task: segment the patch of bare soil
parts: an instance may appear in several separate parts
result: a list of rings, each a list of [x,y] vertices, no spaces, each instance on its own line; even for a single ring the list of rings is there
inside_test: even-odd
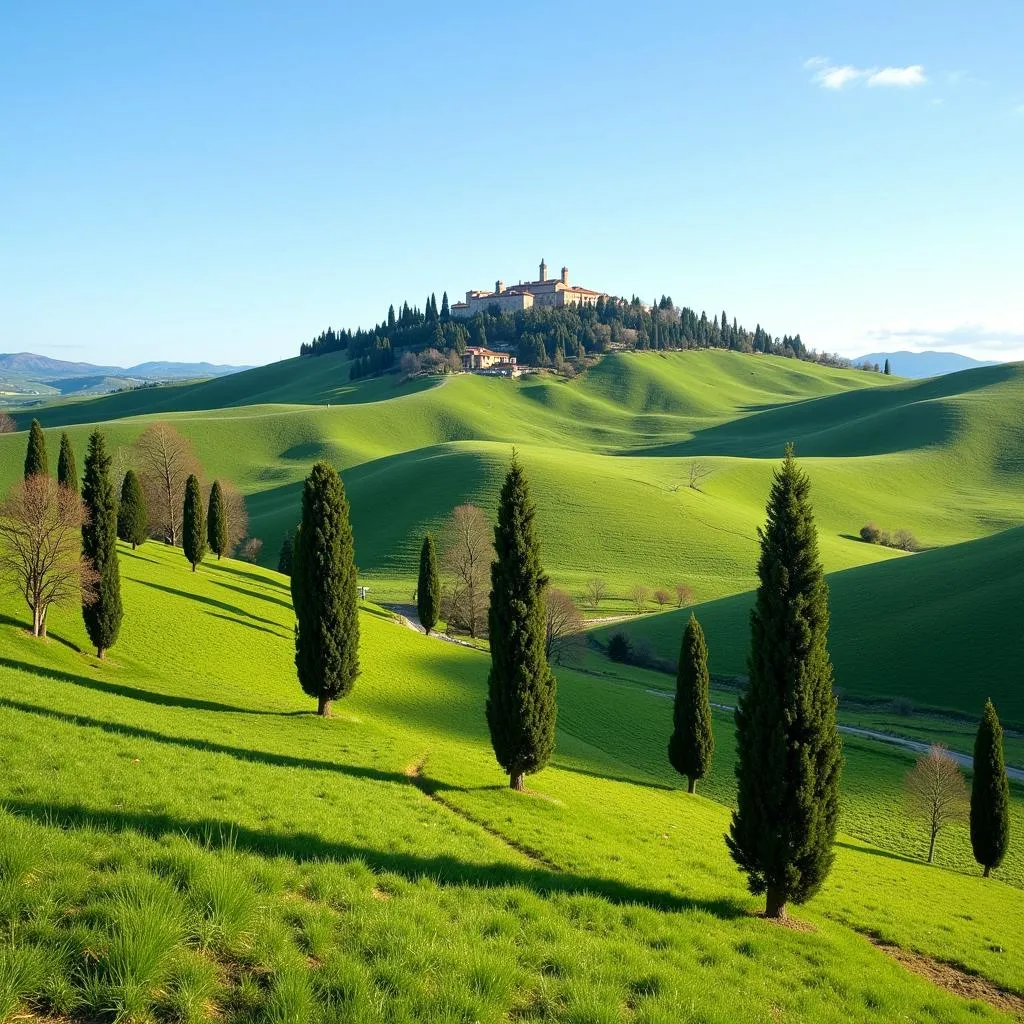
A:
[[[755,912],[750,915],[756,917],[778,926],[802,933],[816,933],[817,929],[813,924],[793,917],[788,914],[780,918],[769,918],[764,912]]]
[[[1024,1017],[1024,996],[1001,988],[994,983],[978,975],[972,974],[956,966],[898,946],[869,935],[867,940],[912,972],[927,979],[943,989],[963,998],[983,1001],[1004,1012]]]

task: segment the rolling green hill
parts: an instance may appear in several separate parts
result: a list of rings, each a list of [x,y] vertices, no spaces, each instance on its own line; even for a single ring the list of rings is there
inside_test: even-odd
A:
[[[80,454],[92,422],[103,422],[111,446],[128,446],[152,419],[166,419],[191,438],[208,474],[233,480],[246,495],[252,533],[264,539],[264,564],[274,564],[281,539],[297,520],[300,483],[317,457],[341,468],[352,503],[358,565],[376,600],[407,601],[412,591],[422,533],[439,528],[451,507],[470,500],[493,512],[500,480],[514,444],[520,450],[540,507],[539,526],[546,566],[554,582],[578,594],[590,576],[606,578],[610,597],[599,614],[628,613],[632,587],[690,585],[699,604],[730,598],[736,623],[755,581],[757,534],[773,469],[786,441],[793,440],[810,476],[825,568],[833,573],[877,565],[882,588],[908,557],[856,538],[865,522],[911,530],[927,549],[961,544],[1024,525],[1024,365],[994,366],[916,383],[773,357],[716,351],[613,354],[574,381],[535,375],[511,382],[461,374],[435,386],[422,378],[401,385],[396,376],[350,383],[343,354],[292,360],[214,381],[55,404],[37,411],[47,428],[66,425]],[[983,682],[953,678],[917,679],[911,670],[858,672],[854,655],[865,624],[844,615],[838,595],[833,642],[844,685],[850,692],[906,694],[924,703],[975,709]],[[20,470],[25,434],[0,436],[0,485],[10,484]],[[879,627],[876,666],[906,665],[911,653],[888,650],[901,636]],[[742,631],[723,625],[722,665],[742,671]],[[638,624],[668,654],[676,625]],[[1017,634],[1002,633],[992,665],[1012,665]],[[687,485],[694,461],[710,472],[697,491]],[[866,582],[862,605],[876,604]],[[926,663],[942,676],[941,658]]]
[[[843,823],[834,870],[821,894],[796,913],[799,930],[760,921],[722,842],[731,794],[731,723],[716,715],[718,750],[706,797],[687,797],[663,761],[671,707],[636,673],[600,676],[559,669],[560,727],[555,764],[530,780],[528,794],[512,794],[490,751],[482,712],[487,656],[406,630],[371,605],[361,612],[363,674],[332,720],[317,719],[295,680],[288,583],[277,574],[228,560],[204,563],[194,575],[180,552],[150,543],[121,553],[125,618],[121,639],[102,663],[91,656],[78,609],[54,610],[46,643],[28,637],[18,599],[0,598],[0,914],[7,942],[0,952],[0,1018],[91,1020],[97,1013],[132,1021],[668,1021],[963,1021],[1012,1019],[983,1000],[951,995],[932,979],[957,977],[962,992],[1008,1001],[1024,990],[1019,924],[1024,905],[1024,856],[1018,843],[999,878],[979,878],[962,824],[941,836],[938,868],[923,865],[924,827],[904,819],[898,794],[909,757],[869,741],[847,741]],[[864,936],[914,954],[931,979],[911,972]],[[1024,829],[1024,801],[1014,789],[1014,829]]]

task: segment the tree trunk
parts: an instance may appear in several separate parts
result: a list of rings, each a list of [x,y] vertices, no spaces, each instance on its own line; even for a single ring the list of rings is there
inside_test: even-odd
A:
[[[196,569],[196,563],[192,563],[192,572],[195,573]]]
[[[696,793],[697,778],[690,776],[688,779],[687,791],[690,795]]]
[[[930,842],[927,861],[931,865],[934,861],[934,857],[936,841],[936,833],[933,831],[930,838]]]
[[[990,876],[991,866],[985,864],[982,876],[986,878]]]
[[[786,919],[785,898],[779,889],[769,886],[767,890],[765,917],[771,919],[782,920]]]
[[[520,772],[510,773],[510,789],[517,791],[523,791],[524,787],[524,773]]]
[[[104,657],[104,648],[98,646],[96,653],[98,659],[102,660]]]
[[[38,607],[33,609],[33,636],[37,638],[41,637],[42,619]]]
[[[318,706],[317,715],[323,717],[331,717],[331,699],[321,695],[318,699]]]

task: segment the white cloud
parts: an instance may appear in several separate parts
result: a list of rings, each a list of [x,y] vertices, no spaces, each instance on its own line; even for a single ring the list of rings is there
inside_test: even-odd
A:
[[[970,324],[946,329],[917,328],[872,330],[867,333],[875,342],[905,344],[915,350],[926,350],[930,349],[963,351],[973,354],[987,355],[993,358],[1019,358],[1024,349],[1024,331],[1017,329],[1000,329]]]
[[[923,66],[918,64],[901,67],[869,68],[860,68],[853,65],[835,65],[827,58],[818,56],[804,62],[804,67],[813,72],[812,80],[824,88],[835,90],[840,90],[849,84],[864,81],[870,86],[895,87],[911,87],[924,84],[927,80]]]
[[[917,64],[904,67],[887,67],[870,73],[867,79],[867,85],[874,86],[914,87],[924,84],[927,80],[922,65]]]

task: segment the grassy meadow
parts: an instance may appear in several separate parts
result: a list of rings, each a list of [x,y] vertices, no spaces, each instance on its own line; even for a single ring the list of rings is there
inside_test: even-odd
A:
[[[125,450],[151,421],[166,420],[190,438],[209,477],[228,478],[243,491],[265,566],[207,560],[194,575],[181,552],[151,542],[120,554],[125,617],[120,640],[101,663],[91,655],[78,609],[52,611],[47,641],[32,640],[19,598],[0,595],[0,920],[0,1021],[462,1022],[975,1021],[1024,1011],[1024,790],[1012,786],[1012,850],[993,879],[981,879],[962,821],[940,835],[936,866],[924,865],[925,825],[907,817],[900,789],[914,756],[891,745],[846,736],[840,841],[826,887],[784,929],[762,920],[723,844],[735,791],[732,715],[715,711],[716,764],[693,798],[667,764],[672,678],[608,661],[599,648],[619,628],[661,657],[675,657],[687,610],[632,615],[631,587],[692,587],[724,705],[736,700],[723,677],[743,675],[760,526],[772,473],[789,439],[809,476],[832,607],[831,649],[846,722],[971,749],[974,718],[990,694],[1007,722],[1024,727],[1020,674],[1024,649],[1024,365],[996,366],[918,383],[771,357],[712,352],[613,354],[572,382],[553,377],[349,380],[344,354],[286,362],[211,381],[68,401],[17,413],[19,432],[0,436],[0,488],[20,477],[28,420],[42,420],[54,468],[60,429],[67,429],[82,466],[88,432],[101,423],[110,448]],[[578,595],[592,575],[607,580],[609,596],[591,617],[630,616],[626,623],[594,623],[589,647],[558,671],[560,728],[554,762],[515,795],[493,758],[483,716],[488,654],[412,632],[380,605],[411,600],[422,534],[468,500],[492,515],[513,444],[519,450],[536,500],[543,561],[554,583]],[[289,580],[268,569],[298,516],[302,480],[320,457],[341,469],[351,504],[357,562],[375,603],[362,605],[362,674],[331,720],[319,719],[296,682]],[[866,522],[914,532],[924,549],[912,555],[859,541]],[[924,978],[878,948],[883,943],[920,957]],[[1024,765],[1024,738],[1009,734],[1009,761]],[[956,968],[958,996],[933,980]],[[693,462],[709,472],[697,490],[687,484]]]
[[[92,657],[77,610],[54,611],[48,641],[32,640],[17,601],[4,598],[0,706],[0,912],[11,943],[0,956],[0,1014],[67,1020],[396,1021],[962,1020],[1001,1019],[989,1003],[954,996],[906,969],[868,941],[867,935],[961,967],[1008,991],[1024,992],[1019,923],[1024,907],[1024,864],[1018,849],[996,879],[982,880],[963,855],[963,829],[941,838],[939,867],[910,857],[921,849],[894,807],[904,761],[879,743],[848,742],[843,822],[835,869],[821,895],[794,914],[808,931],[779,928],[762,920],[724,848],[732,753],[727,719],[716,720],[719,751],[704,796],[687,797],[660,757],[669,728],[671,702],[648,692],[657,676],[633,670],[606,676],[560,669],[560,740],[553,766],[529,780],[529,795],[512,794],[490,751],[483,716],[487,655],[413,633],[370,604],[361,613],[363,674],[332,720],[318,720],[294,678],[288,582],[277,574],[232,561],[207,562],[193,575],[181,553],[152,543],[120,553],[126,614],[121,640],[102,663]],[[1014,790],[1015,825],[1020,829],[1022,803]]]

